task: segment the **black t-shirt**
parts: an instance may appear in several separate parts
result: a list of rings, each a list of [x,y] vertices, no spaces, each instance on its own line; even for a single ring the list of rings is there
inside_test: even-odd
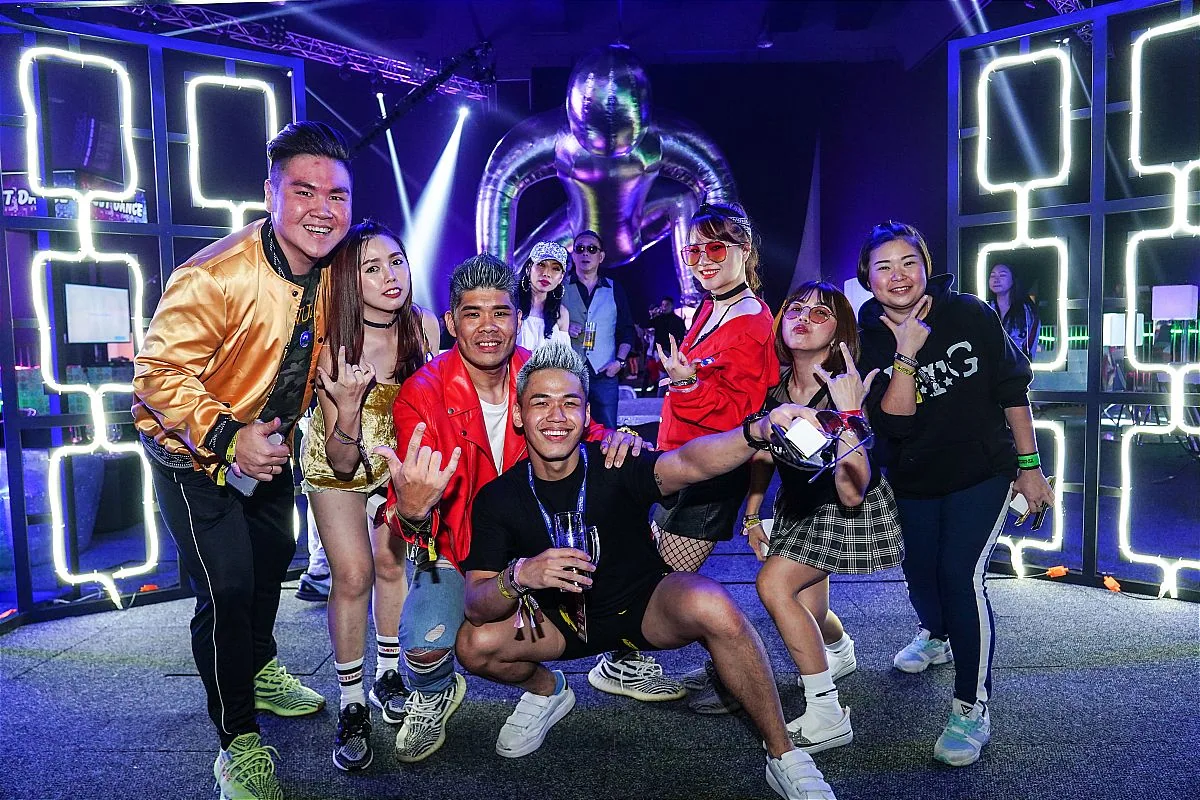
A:
[[[808,483],[814,471],[801,470],[777,460],[776,464],[781,484],[776,497],[775,514],[795,519],[811,516],[822,505],[839,501],[835,480],[835,468],[828,469],[815,481]],[[768,392],[763,409],[769,411],[792,401],[788,393],[791,372],[789,368],[784,373],[779,384]],[[829,393],[822,391],[808,402],[813,408],[830,407],[826,400]],[[880,479],[879,471],[872,462],[871,476],[867,488],[868,492],[878,484]]]
[[[686,334],[686,328],[683,319],[673,313],[661,313],[650,320],[649,326],[654,332],[654,341],[656,345],[661,347],[665,353],[670,353],[670,336],[674,336],[677,345],[681,342]]]
[[[663,499],[653,474],[659,453],[643,453],[637,457],[628,456],[621,467],[607,469],[598,443],[585,443],[588,459],[585,523],[599,528],[600,555],[587,600],[590,614],[601,616],[617,615],[669,570],[659,555],[649,525],[649,513],[653,504]],[[465,572],[473,570],[501,572],[513,558],[536,556],[552,546],[552,541],[529,484],[529,463],[526,458],[483,487],[474,501],[471,554],[460,564]],[[533,480],[538,495],[548,514],[575,510],[584,472],[582,458],[573,474],[559,481]],[[534,592],[539,603],[550,607],[561,605],[562,591],[553,589]]]

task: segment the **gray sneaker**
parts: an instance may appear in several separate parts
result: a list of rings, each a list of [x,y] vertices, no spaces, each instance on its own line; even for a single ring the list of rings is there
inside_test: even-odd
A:
[[[404,716],[404,705],[409,692],[397,671],[389,669],[375,681],[368,695],[370,703],[380,709],[383,720],[389,724],[402,724]]]
[[[695,713],[714,715],[730,714],[739,711],[742,707],[739,701],[733,697],[720,679],[716,672],[715,667],[711,661],[706,661],[704,667],[707,677],[707,682],[700,688],[690,693],[689,706]]]
[[[933,638],[928,630],[921,627],[913,640],[894,657],[894,667],[901,671],[913,674],[922,672],[931,664],[945,664],[953,661],[953,655],[949,642]]]

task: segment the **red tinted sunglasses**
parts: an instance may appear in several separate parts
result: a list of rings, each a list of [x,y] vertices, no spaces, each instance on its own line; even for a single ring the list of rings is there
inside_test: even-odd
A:
[[[697,244],[684,246],[680,252],[685,264],[690,267],[698,265],[702,254],[706,255],[712,263],[721,263],[726,259],[729,247],[738,247],[742,245],[730,245],[722,241],[711,241],[701,245]]]
[[[871,434],[871,430],[860,412],[851,411],[841,412],[829,409],[824,409],[816,412],[817,419],[825,433],[832,437],[838,437],[844,430],[850,430],[861,441],[866,441]]]

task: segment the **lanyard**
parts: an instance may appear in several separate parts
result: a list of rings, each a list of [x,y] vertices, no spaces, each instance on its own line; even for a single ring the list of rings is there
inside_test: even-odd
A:
[[[545,525],[546,530],[551,541],[551,546],[554,546],[554,530],[551,518],[537,494],[534,482],[534,477],[531,461],[528,465],[528,480],[531,491],[537,503]],[[575,509],[580,513],[582,519],[586,506],[586,496],[588,459],[586,449],[581,443],[579,450],[583,465],[584,473]]]

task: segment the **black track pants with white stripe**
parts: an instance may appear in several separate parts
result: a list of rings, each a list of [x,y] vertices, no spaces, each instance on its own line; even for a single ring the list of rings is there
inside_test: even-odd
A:
[[[223,749],[239,734],[258,731],[254,707],[253,678],[277,653],[273,630],[280,600],[281,585],[296,548],[293,532],[294,494],[291,469],[287,468],[271,482],[261,484],[249,499],[226,487],[219,487],[203,472],[167,469],[151,460],[156,496],[165,525],[173,537],[197,598],[191,629],[192,653],[207,694],[208,712],[217,728]]]
[[[897,498],[897,503],[905,547],[903,567],[911,602],[922,626],[934,637],[951,641],[955,662],[955,698],[968,703],[990,700],[992,663],[995,647],[994,618],[985,580],[987,566],[1006,517],[1010,479],[995,476],[976,485],[938,498]]]

